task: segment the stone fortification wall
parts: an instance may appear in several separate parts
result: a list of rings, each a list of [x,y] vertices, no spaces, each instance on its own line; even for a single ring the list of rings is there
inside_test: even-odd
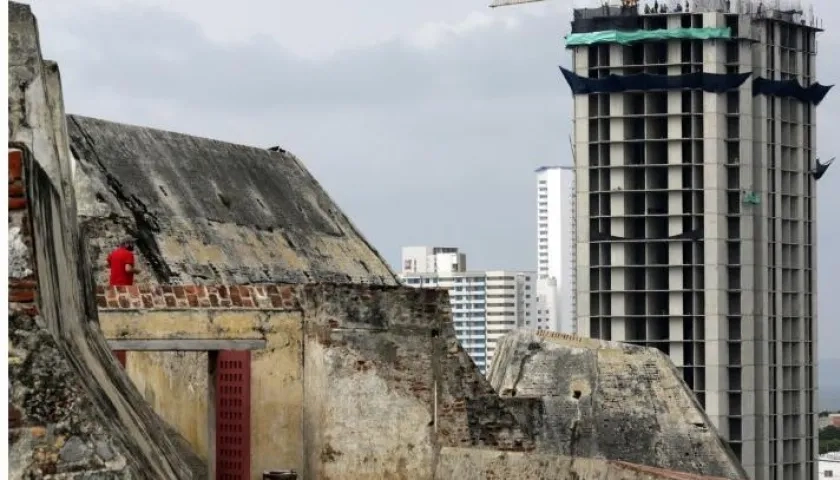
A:
[[[252,464],[255,472],[270,468],[296,468],[310,478],[431,478],[440,447],[471,447],[510,451],[528,451],[534,447],[530,434],[524,431],[457,342],[451,323],[447,293],[409,288],[327,284],[281,285],[238,286],[150,286],[99,288],[97,298],[104,332],[109,339],[230,338],[267,340],[265,349],[252,351],[251,414]],[[207,432],[194,432],[191,418],[207,417],[207,407],[184,396],[163,395],[170,382],[158,382],[146,364],[135,367],[136,357],[128,356],[128,369],[135,383],[144,385],[147,399],[199,449]]]
[[[264,450],[252,456],[255,473],[269,466],[297,469],[306,478],[354,479],[359,478],[390,478],[633,479],[705,479],[711,476],[585,456],[592,452],[580,451],[572,455],[547,448],[546,430],[567,427],[567,420],[582,418],[571,415],[544,416],[553,407],[541,397],[528,397],[524,389],[515,397],[500,397],[459,346],[454,335],[446,292],[398,287],[320,284],[316,285],[173,286],[99,288],[98,296],[103,330],[110,339],[207,338],[265,339],[267,347],[252,354],[269,360],[255,368],[251,386],[252,444]],[[667,463],[698,452],[695,446],[677,452],[688,434],[674,429],[672,451],[662,453]],[[158,405],[164,418],[175,418],[188,400],[176,397]],[[638,430],[610,430],[610,445],[632,445]],[[540,378],[539,369],[524,373],[523,386]],[[620,449],[603,450],[597,455],[627,456]],[[517,418],[521,409],[534,413],[529,419]],[[737,471],[723,478],[741,478]],[[188,429],[188,422],[175,423],[181,428]]]
[[[123,375],[97,328],[97,315],[86,256],[76,221],[75,201],[71,187],[72,167],[69,161],[58,67],[41,59],[36,22],[28,6],[9,2],[9,120],[10,228],[9,289],[10,364],[9,379],[10,446],[9,471],[11,478],[42,478],[49,475],[61,475],[53,478],[117,478],[182,479],[205,478],[207,470],[176,433],[172,432],[139,396],[130,381]]]
[[[500,341],[494,361],[488,376],[493,387],[512,402],[511,406],[519,418],[533,425],[538,432],[537,451],[573,456],[600,457],[704,475],[715,475],[728,478],[746,478],[746,474],[668,358],[658,350],[549,332],[514,331]],[[539,404],[522,404],[522,398],[540,399]]]

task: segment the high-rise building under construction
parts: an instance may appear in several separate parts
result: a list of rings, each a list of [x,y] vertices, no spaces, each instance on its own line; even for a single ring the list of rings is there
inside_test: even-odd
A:
[[[573,60],[562,72],[574,95],[574,132],[577,242],[576,303],[578,334],[657,347],[669,355],[753,480],[815,479],[817,388],[816,239],[816,182],[827,168],[816,160],[816,107],[830,89],[818,83],[816,69],[818,20],[793,2],[695,0],[690,1],[600,2],[592,8],[575,8],[571,34],[565,38]]]

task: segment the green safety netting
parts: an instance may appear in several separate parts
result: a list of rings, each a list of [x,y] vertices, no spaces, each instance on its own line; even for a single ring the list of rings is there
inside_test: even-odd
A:
[[[743,203],[753,205],[760,205],[760,199],[759,194],[755,192],[748,191],[743,193],[745,193]]]
[[[614,30],[586,33],[571,33],[566,36],[566,47],[589,45],[600,43],[616,43],[625,45],[636,42],[675,39],[692,39],[696,40],[717,39],[731,39],[731,28],[678,28],[674,29],[641,30],[631,31],[620,31]]]

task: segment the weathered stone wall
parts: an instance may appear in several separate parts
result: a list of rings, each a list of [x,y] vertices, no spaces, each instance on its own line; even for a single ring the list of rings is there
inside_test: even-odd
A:
[[[302,287],[298,292],[305,318],[304,399],[305,442],[307,455],[307,474],[315,478],[432,478],[438,447],[455,446],[517,450],[526,450],[534,446],[457,342],[451,323],[447,294],[443,292],[405,288],[368,288],[361,286],[320,285]]]
[[[478,480],[494,479],[515,480],[549,479],[606,480],[728,480],[722,477],[711,477],[631,464],[624,462],[599,459],[575,457],[529,452],[506,452],[502,453],[486,450],[451,448],[443,448],[440,453],[436,471],[436,479]]]
[[[10,177],[15,187],[11,194],[10,228],[20,233],[20,243],[10,245],[11,264],[17,267],[10,269],[10,359],[9,380],[10,446],[9,469],[11,478],[40,478],[53,474],[63,474],[65,478],[88,478],[92,475],[107,475],[111,478],[204,478],[207,469],[188,449],[184,449],[177,434],[169,430],[139,398],[128,380],[121,375],[101,336],[90,328],[88,313],[93,300],[84,302],[84,283],[63,272],[76,260],[62,248],[54,228],[65,234],[73,230],[64,221],[56,192],[45,172],[22,150],[12,150],[9,156]],[[58,316],[55,302],[62,298],[68,307]]]
[[[389,287],[322,285],[305,286],[282,285],[217,287],[208,286],[100,287],[98,297],[103,332],[108,339],[215,338],[263,338],[268,341],[266,350],[252,352],[252,423],[253,473],[272,468],[297,468],[311,478],[359,478],[405,474],[410,478],[430,478],[434,470],[434,455],[439,445],[524,450],[534,445],[456,341],[450,319],[449,305],[445,292]],[[183,421],[185,408],[190,410],[189,417],[207,414],[200,404],[185,405],[185,395],[159,401],[162,392],[170,393],[170,386],[144,365],[137,367],[136,384],[150,387],[146,398],[153,399],[158,412],[201,448],[192,426]]]
[[[10,478],[39,478],[53,474],[65,474],[69,478],[77,478],[93,472],[109,473],[119,478],[139,477],[125,457],[125,449],[120,440],[111,435],[106,427],[97,420],[96,410],[75,371],[64,356],[39,315],[35,300],[37,288],[32,251],[30,218],[27,214],[23,172],[23,157],[20,149],[9,152],[10,203],[9,342],[9,474]]]
[[[253,454],[255,480],[265,468],[296,468],[306,478],[354,479],[359,478],[513,478],[603,479],[706,478],[667,470],[559,454],[546,443],[546,430],[566,427],[573,416],[545,416],[553,405],[541,397],[499,397],[458,345],[450,319],[449,305],[446,292],[406,288],[319,284],[303,286],[275,285],[227,287],[195,286],[122,287],[101,289],[97,300],[100,305],[103,331],[109,339],[156,338],[270,338],[268,352],[253,352],[269,361],[255,366],[252,382],[252,445],[263,444],[262,452]],[[632,445],[639,431],[603,431],[621,438],[609,439],[610,445]],[[158,405],[165,419],[182,409],[176,398]],[[522,383],[557,380],[540,376],[540,370],[533,370]],[[683,456],[696,454],[694,446],[678,452],[672,448],[669,454]],[[594,455],[623,455],[618,447]],[[274,390],[255,393],[259,384]],[[662,455],[666,446],[653,447]],[[677,446],[685,439],[671,438]]]
[[[27,5],[9,2],[9,117],[11,197],[10,202],[10,327],[10,473],[13,478],[39,478],[60,473],[62,478],[205,478],[207,471],[202,463],[141,399],[129,380],[121,372],[96,327],[96,312],[86,256],[78,231],[66,137],[59,73],[56,65],[41,58],[35,19]]]
[[[251,466],[256,480],[262,471],[281,468],[303,469],[302,421],[303,397],[302,362],[302,315],[291,295],[291,287],[207,287],[203,286],[167,287],[101,289],[97,299],[100,306],[100,320],[103,334],[110,340],[205,339],[260,339],[266,341],[266,348],[252,351],[251,412]],[[143,358],[148,352],[129,352],[126,363],[129,376],[155,410],[181,433],[205,459],[210,457],[210,436],[216,433],[208,430],[209,397],[206,355],[201,378],[171,382],[180,372],[165,372],[166,367],[155,363],[159,356]]]
[[[107,255],[127,233],[137,238],[138,285],[233,285],[263,283],[354,282],[370,284],[397,285],[396,275],[295,156],[283,151],[278,152],[175,133],[72,115],[67,117],[71,151],[77,169],[73,186],[79,199],[78,219],[89,240],[87,247],[98,285],[108,284]],[[206,389],[207,354],[194,352],[127,352],[127,359],[134,379],[145,388],[152,383],[166,388],[161,394],[189,398]]]
[[[541,400],[541,406],[521,406],[512,409],[522,420],[532,422],[538,430],[538,451],[571,456],[600,457],[686,472],[732,478],[746,478],[746,474],[729,448],[721,440],[716,430],[668,358],[658,350],[546,332],[514,331],[500,341],[488,378],[502,396],[520,402],[523,397]]]

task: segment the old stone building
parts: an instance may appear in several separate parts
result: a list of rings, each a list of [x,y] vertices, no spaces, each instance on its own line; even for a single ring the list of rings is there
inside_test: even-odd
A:
[[[576,435],[576,425],[599,424],[604,408],[592,409],[584,422],[569,421],[569,402],[609,404],[615,416],[616,393],[545,392],[538,388],[540,375],[567,376],[563,368],[521,369],[523,394],[513,399],[500,372],[502,395],[483,377],[455,339],[446,292],[400,287],[390,269],[293,155],[76,116],[65,116],[57,66],[41,58],[35,19],[27,5],[9,3],[10,252],[10,473],[12,478],[259,479],[266,469],[294,469],[305,479],[433,479],[536,478],[627,479],[744,477],[712,427],[702,432],[684,422],[703,417],[666,365],[652,362],[647,391],[657,399],[667,390],[681,399],[634,403],[635,417],[660,419],[665,414],[644,409],[678,405],[689,420],[664,425],[675,445],[668,450],[656,434],[646,440],[661,453],[646,457],[610,445],[640,441],[616,430],[597,428],[618,438],[565,449],[552,435]],[[138,238],[141,273],[134,287],[105,288],[102,276],[103,255],[126,232]],[[689,463],[679,458],[703,450],[709,461]],[[510,354],[497,368],[513,373],[517,354]],[[609,346],[603,355],[624,355],[623,347]],[[619,371],[613,381],[635,381]]]

